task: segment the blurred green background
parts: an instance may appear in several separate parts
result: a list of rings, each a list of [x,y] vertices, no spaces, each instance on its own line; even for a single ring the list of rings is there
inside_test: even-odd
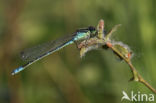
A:
[[[0,103],[105,103],[103,102],[112,103],[120,103],[123,90],[130,94],[132,90],[136,93],[139,92],[148,94],[152,92],[143,85],[136,82],[128,82],[132,75],[128,66],[126,63],[116,60],[116,58],[110,50],[105,51],[103,50],[90,51],[82,60],[79,56],[79,51],[75,45],[71,45],[37,62],[32,65],[22,72],[14,76],[10,74],[12,70],[23,64],[19,57],[19,54],[22,50],[44,42],[58,38],[71,33],[77,29],[91,25],[96,26],[100,19],[105,19],[105,28],[108,32],[115,24],[122,24],[118,31],[114,33],[113,38],[118,41],[121,41],[130,46],[134,53],[134,56],[132,60],[134,65],[138,71],[152,86],[156,88],[156,48],[156,0],[1,0],[0,3]],[[125,99],[124,103],[127,103]]]

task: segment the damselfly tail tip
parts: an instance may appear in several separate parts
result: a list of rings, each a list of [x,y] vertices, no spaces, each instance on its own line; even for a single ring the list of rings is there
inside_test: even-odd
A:
[[[24,69],[23,67],[20,67],[16,69],[11,72],[11,75],[14,75],[18,73]]]
[[[15,75],[15,74],[14,70],[12,73],[11,71],[11,75]]]

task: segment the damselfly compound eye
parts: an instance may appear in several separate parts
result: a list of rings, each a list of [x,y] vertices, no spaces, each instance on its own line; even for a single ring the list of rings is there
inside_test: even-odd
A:
[[[95,32],[95,27],[91,26],[88,27],[89,31],[93,32],[94,30]]]

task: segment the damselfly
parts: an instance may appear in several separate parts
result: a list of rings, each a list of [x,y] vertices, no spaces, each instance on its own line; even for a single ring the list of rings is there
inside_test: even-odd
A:
[[[58,39],[57,40],[48,42],[41,45],[39,45],[35,47],[33,47],[29,49],[27,49],[22,52],[21,53],[21,57],[23,60],[27,60],[27,63],[22,66],[19,67],[12,71],[12,75],[14,75],[18,73],[26,68],[37,61],[57,51],[66,46],[82,40],[86,40],[90,38],[91,37],[97,36],[96,35],[96,31],[94,27],[90,26],[88,28],[80,29],[79,29],[71,35],[70,36],[66,36],[62,38]]]

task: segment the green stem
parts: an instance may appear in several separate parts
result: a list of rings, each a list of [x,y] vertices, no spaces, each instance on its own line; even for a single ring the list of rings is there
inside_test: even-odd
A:
[[[156,94],[156,89],[153,88],[148,82],[144,80],[144,78],[140,75],[132,64],[130,60],[124,57],[116,48],[112,47],[111,49],[118,54],[118,55],[124,59],[124,60],[129,66],[132,72],[133,76],[133,80],[136,81],[137,81],[143,84],[148,88],[154,93]]]

